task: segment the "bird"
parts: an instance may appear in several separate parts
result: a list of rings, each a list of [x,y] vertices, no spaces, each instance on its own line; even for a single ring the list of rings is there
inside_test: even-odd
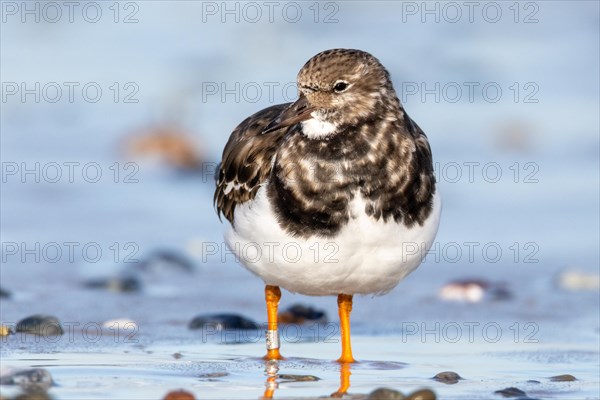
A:
[[[219,218],[224,217],[230,223],[223,239],[244,267],[264,281],[267,315],[266,337],[267,360],[281,360],[277,313],[282,288],[290,292],[311,296],[337,296],[342,353],[338,360],[342,364],[356,362],[351,349],[350,318],[354,295],[384,295],[420,265],[436,236],[441,216],[441,198],[437,190],[430,145],[424,132],[406,113],[394,89],[390,74],[378,59],[366,51],[340,48],[322,51],[308,60],[297,74],[298,97],[294,102],[271,106],[248,117],[233,130],[224,148],[221,161],[215,172],[216,185],[214,203]]]

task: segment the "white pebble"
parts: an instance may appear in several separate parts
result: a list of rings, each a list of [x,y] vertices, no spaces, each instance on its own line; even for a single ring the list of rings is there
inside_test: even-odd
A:
[[[138,326],[136,322],[130,319],[126,318],[116,319],[107,321],[102,324],[102,327],[106,329],[117,330],[126,330],[130,331],[137,330]]]
[[[464,301],[474,303],[481,301],[483,299],[485,291],[481,284],[474,282],[470,282],[468,283],[451,283],[442,287],[439,294],[442,299],[450,301]]]
[[[578,291],[587,290],[594,291],[600,290],[600,276],[596,274],[580,272],[580,271],[571,270],[569,271],[565,271],[560,274],[558,280],[559,286],[563,289],[574,291]]]

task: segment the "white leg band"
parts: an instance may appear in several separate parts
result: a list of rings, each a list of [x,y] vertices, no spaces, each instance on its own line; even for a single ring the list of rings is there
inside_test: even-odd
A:
[[[266,344],[267,350],[278,349],[279,349],[280,345],[279,336],[278,330],[267,330],[266,333]]]

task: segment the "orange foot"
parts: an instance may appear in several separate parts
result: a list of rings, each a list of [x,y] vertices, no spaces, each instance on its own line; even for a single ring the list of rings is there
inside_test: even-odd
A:
[[[262,358],[265,360],[285,360],[285,358],[280,354],[279,349],[271,349],[269,350],[268,350],[266,355]]]

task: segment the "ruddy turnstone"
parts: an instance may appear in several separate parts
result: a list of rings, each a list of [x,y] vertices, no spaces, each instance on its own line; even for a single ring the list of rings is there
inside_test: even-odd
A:
[[[331,49],[317,54],[304,65],[297,76],[298,98],[295,102],[269,107],[247,118],[234,130],[225,146],[218,174],[214,199],[219,216],[223,215],[232,224],[225,236],[226,244],[237,254],[243,266],[264,280],[268,319],[266,359],[280,359],[277,310],[281,295],[280,288],[307,295],[337,295],[343,352],[338,362],[353,362],[350,339],[350,316],[354,294],[385,294],[418,267],[434,239],[439,225],[441,202],[436,190],[431,151],[426,135],[406,113],[395,92],[388,72],[377,58],[364,51],[347,49]]]

